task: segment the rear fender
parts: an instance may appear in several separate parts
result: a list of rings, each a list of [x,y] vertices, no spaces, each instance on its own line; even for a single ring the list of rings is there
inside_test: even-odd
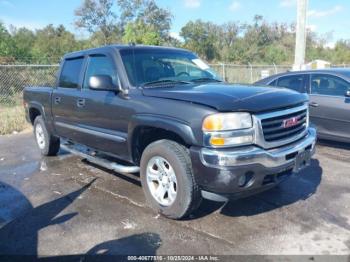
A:
[[[30,118],[29,114],[29,110],[34,108],[35,109],[39,111],[46,125],[46,129],[47,129],[49,133],[54,134],[54,129],[52,120],[50,116],[50,112],[46,112],[44,106],[38,102],[32,101],[28,103],[28,119]]]

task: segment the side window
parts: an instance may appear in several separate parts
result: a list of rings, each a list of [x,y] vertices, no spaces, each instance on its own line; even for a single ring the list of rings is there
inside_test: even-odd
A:
[[[331,95],[336,96],[344,96],[347,91],[350,90],[350,84],[344,80],[338,77],[330,75],[324,74],[315,74],[311,76],[311,94]]]
[[[95,55],[89,57],[89,61],[84,80],[84,85],[82,86],[88,90],[89,86],[88,82],[90,77],[96,75],[106,75],[111,77],[112,79],[113,84],[117,86],[118,83],[117,72],[114,65],[113,61],[108,57],[104,55]]]
[[[83,57],[79,57],[81,58],[69,59],[65,60],[64,62],[59,81],[59,87],[70,88],[78,88],[79,82],[79,78],[83,62]]]
[[[295,75],[291,76],[288,76],[282,77],[278,79],[277,86],[282,87],[288,88],[302,93],[305,92],[305,75]]]

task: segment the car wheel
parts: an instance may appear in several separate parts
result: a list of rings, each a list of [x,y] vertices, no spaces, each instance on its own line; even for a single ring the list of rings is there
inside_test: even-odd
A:
[[[35,118],[34,123],[34,133],[37,144],[40,150],[42,155],[47,156],[53,156],[57,154],[59,150],[60,146],[60,139],[50,134],[49,133],[46,128],[45,123],[42,117],[43,116],[39,116]]]
[[[147,201],[151,207],[159,213],[169,218],[176,219],[180,219],[187,216],[199,206],[202,198],[200,190],[194,178],[190,156],[187,148],[173,141],[167,140],[159,140],[147,146],[142,155],[140,168],[141,182]]]

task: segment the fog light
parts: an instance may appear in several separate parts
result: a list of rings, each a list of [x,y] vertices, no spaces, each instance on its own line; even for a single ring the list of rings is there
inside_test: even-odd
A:
[[[225,139],[223,138],[217,137],[213,137],[210,139],[210,143],[215,146],[221,146],[225,145]]]
[[[243,175],[240,176],[238,180],[238,186],[241,187],[249,187],[253,185],[255,180],[254,179],[254,172],[250,171],[248,172],[247,172]]]
[[[251,135],[243,135],[245,136],[229,137],[220,137],[214,136],[210,138],[210,144],[214,146],[237,146],[241,145],[250,144],[253,142],[253,136]]]
[[[241,175],[238,180],[238,185],[239,187],[243,187],[246,183],[247,178],[246,175]]]

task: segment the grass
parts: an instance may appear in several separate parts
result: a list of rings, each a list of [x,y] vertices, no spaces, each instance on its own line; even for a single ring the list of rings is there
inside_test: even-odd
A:
[[[18,105],[18,104],[10,106],[5,106],[0,104],[0,135],[10,134],[14,132],[19,132],[29,127],[30,125],[26,122],[25,115],[25,111],[22,105]]]

